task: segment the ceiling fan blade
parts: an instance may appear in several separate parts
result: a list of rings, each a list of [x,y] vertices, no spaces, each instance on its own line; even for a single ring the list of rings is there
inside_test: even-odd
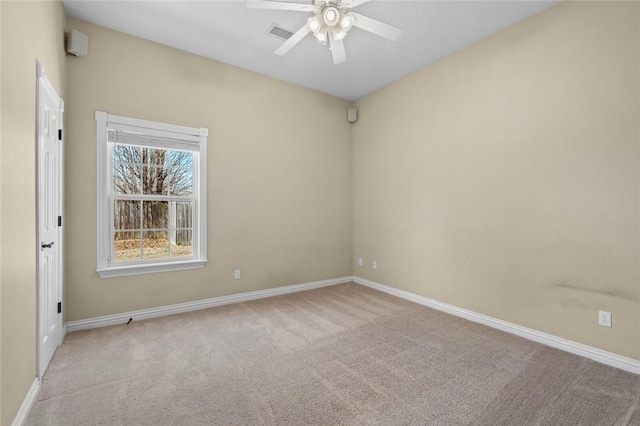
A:
[[[388,39],[395,41],[399,39],[403,33],[402,29],[396,27],[371,18],[353,12],[356,18],[353,25],[360,28]]]
[[[248,8],[263,9],[281,10],[285,10],[307,12],[313,12],[314,8],[313,5],[309,4],[293,3],[277,1],[261,0],[247,0],[246,4]]]
[[[351,8],[359,6],[362,4],[363,4],[368,2],[372,0],[351,0],[349,3],[349,0],[346,4],[346,8]]]
[[[306,24],[297,31],[274,52],[277,55],[284,55],[307,35],[310,31],[309,26]]]
[[[346,61],[346,54],[342,38],[341,40],[336,40],[332,31],[329,31],[330,46],[333,60],[334,64],[342,63]]]

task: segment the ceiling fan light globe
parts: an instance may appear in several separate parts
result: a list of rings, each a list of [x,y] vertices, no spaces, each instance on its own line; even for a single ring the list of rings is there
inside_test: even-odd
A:
[[[339,23],[340,17],[340,15],[339,10],[332,6],[329,6],[324,9],[323,13],[323,17],[324,21],[327,26],[332,27]]]
[[[332,33],[331,35],[334,41],[340,41],[344,39],[347,34],[347,32],[343,30],[338,26],[331,28]]]
[[[322,42],[325,42],[327,38],[327,33],[323,31],[319,32],[314,34],[317,39]]]
[[[347,14],[341,19],[340,24],[340,25],[344,31],[348,31],[353,25],[355,21],[355,16],[352,14]]]
[[[316,32],[320,29],[320,25],[321,25],[316,18],[317,17],[313,17],[308,20],[308,25],[310,30],[315,33]]]
[[[336,14],[334,10],[332,9],[328,9],[325,14],[326,20],[330,22],[334,21],[336,18]]]

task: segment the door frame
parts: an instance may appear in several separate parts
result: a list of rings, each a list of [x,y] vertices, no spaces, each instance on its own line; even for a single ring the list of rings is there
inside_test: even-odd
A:
[[[64,112],[64,102],[49,80],[42,64],[37,61],[36,98],[36,242],[36,257],[38,265],[37,269],[36,298],[37,303],[36,320],[36,326],[37,351],[36,362],[37,376],[41,380],[44,373],[41,369],[40,362],[41,356],[40,319],[43,314],[41,303],[41,282],[39,262],[40,250],[40,177],[41,158],[40,149],[40,120],[39,113],[41,106],[41,86],[58,101],[58,130],[62,133],[58,145],[58,157],[59,161],[58,174],[58,216],[63,216],[64,184],[63,186],[64,168],[63,150],[64,142],[63,120]],[[58,226],[58,241],[57,255],[58,263],[58,301],[63,302],[63,237],[62,226]],[[62,343],[66,330],[63,326],[64,305],[62,305],[62,311],[57,317],[58,341],[56,347]]]

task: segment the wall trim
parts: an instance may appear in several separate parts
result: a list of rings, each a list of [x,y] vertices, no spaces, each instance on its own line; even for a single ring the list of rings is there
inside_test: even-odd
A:
[[[230,295],[201,300],[146,309],[74,321],[67,322],[66,327],[66,331],[70,333],[76,331],[108,326],[125,323],[131,319],[135,321],[188,312],[223,305],[242,302],[281,295],[351,282],[354,277],[348,276],[343,277],[312,282]]]
[[[356,276],[346,276],[337,278],[231,295],[122,313],[68,322],[65,325],[66,332],[71,332],[126,323],[130,318],[134,320],[141,320],[182,313],[218,306],[265,298],[351,282],[377,290],[459,317],[494,328],[549,346],[571,353],[591,359],[595,361],[636,374],[640,374],[640,361],[562,338],[442,302],[421,296]],[[39,387],[39,381],[35,389],[32,400]],[[31,389],[23,405],[28,401]],[[28,403],[27,412],[32,401]],[[14,421],[15,426],[21,424]]]
[[[353,281],[358,284],[378,290],[419,304],[459,317],[510,333],[533,341],[571,353],[591,359],[595,361],[633,373],[640,374],[640,361],[562,338],[546,333],[478,313],[401,290],[363,278],[354,276]]]
[[[34,402],[38,392],[40,388],[40,381],[38,377],[36,377],[23,401],[12,423],[12,426],[21,426],[26,418]]]

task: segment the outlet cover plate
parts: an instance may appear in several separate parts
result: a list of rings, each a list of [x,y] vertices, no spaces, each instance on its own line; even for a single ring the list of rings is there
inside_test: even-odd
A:
[[[603,311],[599,311],[598,321],[599,325],[607,327],[611,327],[612,325],[612,316],[611,312]]]

